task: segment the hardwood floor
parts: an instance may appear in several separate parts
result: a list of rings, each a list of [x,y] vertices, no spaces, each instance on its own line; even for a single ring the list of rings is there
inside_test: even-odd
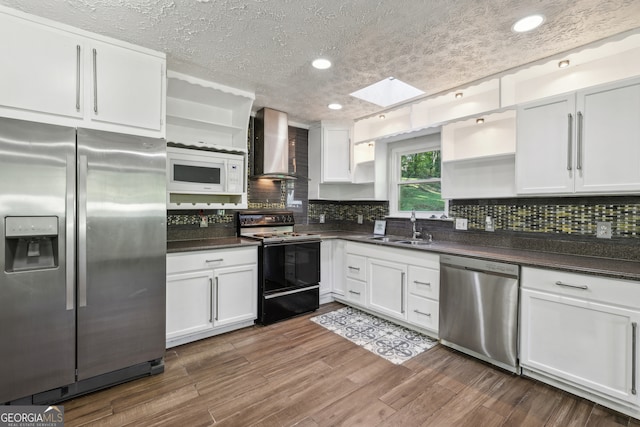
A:
[[[210,426],[297,426],[302,427],[333,426],[402,427],[423,426],[640,426],[640,422],[535,381],[509,374],[439,345],[400,365],[394,365],[310,321],[312,316],[339,308],[340,304],[332,303],[321,307],[318,312],[269,326],[249,328],[167,350],[164,374],[138,380],[65,402],[65,426]]]

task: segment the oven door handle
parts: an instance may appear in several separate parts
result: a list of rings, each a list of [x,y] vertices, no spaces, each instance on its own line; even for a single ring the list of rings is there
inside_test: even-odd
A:
[[[292,245],[308,243],[321,243],[321,239],[292,239],[294,240],[275,242],[267,243],[263,243],[263,247],[283,246],[288,245]]]
[[[320,288],[320,285],[316,285],[312,286],[281,292],[268,295],[264,297],[265,299],[266,300],[274,298],[293,294],[306,291]]]

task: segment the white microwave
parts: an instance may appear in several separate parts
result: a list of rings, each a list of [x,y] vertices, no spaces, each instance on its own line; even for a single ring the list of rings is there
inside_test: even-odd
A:
[[[245,167],[245,159],[243,155],[173,147],[167,147],[167,188],[169,192],[188,194],[240,194],[244,192]]]

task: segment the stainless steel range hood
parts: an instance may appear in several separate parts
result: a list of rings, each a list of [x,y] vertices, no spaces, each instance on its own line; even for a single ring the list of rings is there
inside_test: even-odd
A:
[[[261,178],[282,179],[297,179],[297,177],[289,171],[289,155],[288,122],[287,114],[279,111],[267,108],[263,108],[257,112],[254,121],[253,156],[253,161],[251,178],[257,179]]]

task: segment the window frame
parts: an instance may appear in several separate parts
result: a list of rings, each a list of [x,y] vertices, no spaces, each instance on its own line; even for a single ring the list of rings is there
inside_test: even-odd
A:
[[[400,211],[398,207],[399,203],[399,185],[408,183],[401,180],[401,169],[400,165],[402,155],[439,150],[441,152],[440,160],[442,163],[442,151],[439,134],[424,136],[389,144],[388,149],[388,156],[390,160],[388,175],[389,191],[389,210],[390,216],[397,217],[411,217],[411,211]],[[449,202],[447,199],[443,199],[444,203],[444,211],[416,211],[416,217],[421,218],[429,218],[434,215],[439,219],[443,214],[448,216]],[[441,167],[441,176],[437,179],[424,180],[430,182],[438,181],[442,184],[442,164]]]

